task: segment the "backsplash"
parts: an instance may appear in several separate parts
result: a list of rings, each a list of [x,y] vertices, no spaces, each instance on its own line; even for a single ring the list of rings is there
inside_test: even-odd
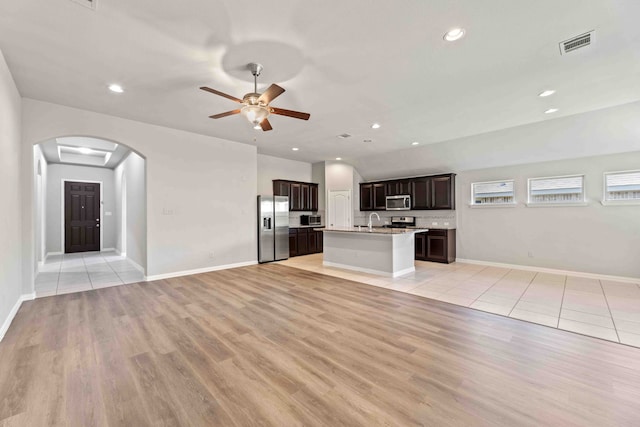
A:
[[[456,211],[376,211],[382,220],[378,221],[374,215],[372,222],[374,226],[380,225],[389,224],[392,216],[414,216],[416,219],[416,226],[428,228],[447,228],[452,229],[457,228],[456,219]],[[367,225],[370,212],[356,211],[354,215],[354,225]]]

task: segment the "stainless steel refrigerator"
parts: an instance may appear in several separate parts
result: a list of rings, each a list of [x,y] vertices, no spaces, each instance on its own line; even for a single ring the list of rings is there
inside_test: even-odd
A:
[[[258,261],[261,263],[286,259],[289,257],[289,201],[287,196],[258,196]]]

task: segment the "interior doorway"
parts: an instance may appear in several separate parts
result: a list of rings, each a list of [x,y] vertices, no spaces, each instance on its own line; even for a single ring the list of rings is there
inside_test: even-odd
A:
[[[352,215],[351,194],[351,190],[329,190],[328,211],[328,222],[329,226],[342,227],[350,227],[352,223]]]
[[[101,226],[102,211],[101,207],[102,195],[102,182],[72,181],[63,180],[64,189],[63,194],[64,199],[63,206],[64,212],[63,216],[64,220],[64,253],[71,253],[95,251],[100,251],[102,247]]]

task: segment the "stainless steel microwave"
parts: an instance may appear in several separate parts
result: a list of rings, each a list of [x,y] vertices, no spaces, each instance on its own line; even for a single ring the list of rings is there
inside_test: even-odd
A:
[[[320,226],[321,224],[321,216],[319,215],[301,215],[300,218],[300,224],[303,225],[316,226]]]
[[[398,195],[394,196],[386,196],[386,210],[410,210],[411,206],[411,195]]]

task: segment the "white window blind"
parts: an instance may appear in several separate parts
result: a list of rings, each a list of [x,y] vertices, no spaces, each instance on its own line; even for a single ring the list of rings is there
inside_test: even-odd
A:
[[[511,204],[515,203],[514,182],[513,180],[507,180],[503,181],[484,182],[472,183],[472,205]]]
[[[535,178],[529,179],[529,203],[580,203],[585,201],[584,192],[584,176],[580,175],[576,176],[551,177],[545,178]]]
[[[605,201],[619,201],[640,200],[640,171],[630,171],[628,172],[614,172],[605,174]]]

